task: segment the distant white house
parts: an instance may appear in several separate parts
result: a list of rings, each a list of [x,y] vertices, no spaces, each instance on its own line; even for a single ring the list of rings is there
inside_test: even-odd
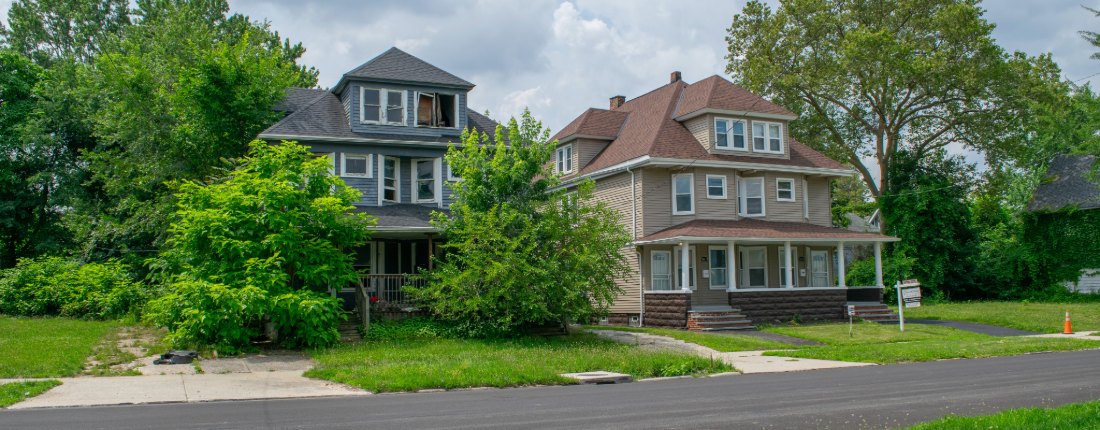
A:
[[[1038,187],[1028,208],[1031,211],[1055,211],[1068,207],[1091,211],[1100,210],[1100,186],[1088,179],[1088,175],[1097,161],[1097,157],[1089,155],[1059,155],[1051,162],[1044,181]],[[1100,293],[1100,268],[1081,268],[1079,279],[1072,281],[1068,281],[1063,284],[1068,290],[1077,292]]]

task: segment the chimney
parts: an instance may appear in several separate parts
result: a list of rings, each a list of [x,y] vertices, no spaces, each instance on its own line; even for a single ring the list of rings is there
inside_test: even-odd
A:
[[[672,71],[670,75],[670,83],[674,83],[682,80],[680,71]]]
[[[610,109],[612,110],[616,109],[622,105],[625,101],[625,97],[621,95],[617,95],[610,98]]]

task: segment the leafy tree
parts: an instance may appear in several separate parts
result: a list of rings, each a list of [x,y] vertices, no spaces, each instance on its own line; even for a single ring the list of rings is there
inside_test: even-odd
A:
[[[450,148],[446,161],[464,179],[456,184],[450,215],[436,213],[431,222],[442,230],[447,242],[442,246],[447,255],[425,274],[428,284],[419,288],[406,287],[438,316],[457,323],[471,335],[496,335],[512,332],[526,326],[582,321],[605,312],[620,290],[614,281],[627,270],[621,250],[629,245],[629,237],[617,214],[604,204],[592,201],[594,184],[587,180],[566,192],[549,165],[556,142],[548,141],[548,132],[526,111],[519,122],[512,118],[507,127],[498,127],[493,142],[484,134],[465,132],[462,146]]]
[[[89,104],[89,120],[97,144],[83,155],[91,176],[86,185],[89,191],[67,223],[74,227],[82,257],[94,259],[154,251],[161,245],[174,204],[172,191],[165,185],[174,180],[195,180],[210,176],[226,160],[245,155],[250,140],[279,117],[271,108],[291,86],[315,86],[317,72],[294,63],[304,50],[281,41],[266,23],[257,23],[239,15],[229,16],[226,1],[141,0],[135,12],[139,23],[126,27],[117,41],[107,44],[92,66],[81,69],[79,96]]]
[[[833,198],[831,207],[833,224],[844,228],[849,225],[848,213],[853,213],[863,217],[871,216],[877,206],[874,202],[869,199],[869,193],[865,185],[858,179],[854,177],[844,177],[831,182],[831,194]]]
[[[150,319],[170,329],[176,342],[220,345],[223,350],[245,348],[250,337],[258,335],[260,318],[269,318],[277,328],[282,346],[323,346],[338,340],[336,325],[341,317],[338,300],[326,294],[330,287],[338,288],[358,280],[350,251],[368,239],[374,220],[361,213],[351,213],[360,193],[332,175],[325,160],[312,158],[307,148],[290,141],[274,146],[255,140],[250,154],[226,177],[209,184],[193,181],[180,183],[177,210],[170,229],[167,247],[153,263],[156,279],[170,285],[168,294],[152,302]]]
[[[1029,58],[1022,54],[1008,55],[990,36],[994,26],[984,19],[977,0],[904,0],[896,1],[782,0],[775,11],[761,1],[753,0],[734,18],[728,32],[728,72],[747,89],[769,95],[802,115],[792,125],[792,134],[857,168],[874,198],[893,187],[892,166],[903,149],[919,161],[954,143],[993,153],[1008,152],[1021,144],[1031,99],[1050,88],[1051,70],[1057,70],[1049,56]],[[878,182],[871,169],[878,167]]]
[[[78,62],[88,62],[94,57],[107,39],[120,33],[122,29],[130,24],[128,1],[124,0],[20,0],[13,3],[8,13],[9,29],[0,28],[0,35],[4,36],[12,48],[33,59],[36,63],[46,66],[59,59],[66,59]]]
[[[972,216],[967,198],[973,183],[973,167],[966,164],[960,157],[947,155],[945,151],[939,150],[927,157],[921,158],[904,150],[898,152],[891,173],[895,179],[880,199],[880,205],[889,233],[903,239],[891,249],[892,256],[900,255],[914,259],[912,273],[928,289],[947,298],[971,298],[975,297],[974,254],[977,239],[972,223]]]

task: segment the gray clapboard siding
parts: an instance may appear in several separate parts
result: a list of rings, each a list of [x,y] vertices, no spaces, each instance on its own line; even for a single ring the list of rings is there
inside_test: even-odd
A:
[[[467,106],[467,95],[464,91],[425,86],[418,86],[353,82],[345,87],[342,100],[345,96],[348,100],[346,106],[352,131],[364,133],[378,133],[436,137],[441,136],[459,136],[468,123],[466,112]],[[376,88],[398,91],[404,91],[405,101],[405,125],[364,124],[359,121],[361,105],[360,100],[360,91],[361,87]],[[415,92],[431,92],[455,95],[458,99],[457,116],[459,128],[419,127],[415,126]]]

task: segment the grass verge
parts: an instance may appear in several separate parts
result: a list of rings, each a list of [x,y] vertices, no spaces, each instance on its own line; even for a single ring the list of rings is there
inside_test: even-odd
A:
[[[528,337],[516,339],[490,340],[434,338],[427,339],[383,340],[344,345],[312,353],[318,366],[306,372],[306,376],[334,381],[376,392],[413,391],[422,389],[484,387],[502,387],[536,385],[562,385],[574,383],[558,374],[602,370],[630,374],[637,378],[664,376],[696,375],[734,370],[722,362],[679,353],[646,351],[632,346],[601,339],[588,332],[557,338]]]
[[[765,355],[885,364],[963,358],[979,358],[1039,352],[1068,351],[1095,348],[1100,348],[1100,342],[1080,339],[1059,339],[1020,337],[996,337],[940,326],[914,324],[906,325],[906,332],[899,332],[897,326],[865,322],[854,325],[851,337],[848,333],[848,324],[840,323],[799,326],[783,326],[769,327],[765,330],[789,336],[814,340],[827,344],[823,346],[811,346],[789,351],[766,352]]]
[[[48,390],[61,384],[61,382],[56,380],[43,380],[41,381],[36,381],[16,382],[0,385],[0,408],[4,408],[11,405],[25,400],[43,393]]]
[[[80,373],[86,360],[103,337],[117,326],[117,322],[88,321],[59,318],[26,318],[0,317],[0,378],[39,377],[53,377],[72,376]]]
[[[790,344],[738,334],[720,334],[693,332],[684,330],[653,328],[625,327],[621,326],[585,326],[586,329],[597,330],[604,330],[645,333],[669,337],[704,346],[720,352],[751,351],[792,348]]]
[[[904,311],[905,317],[965,321],[1000,326],[1044,333],[1058,333],[1062,331],[1066,309],[1070,310],[1073,327],[1076,331],[1093,331],[1100,330],[1100,303],[1042,303],[1020,302],[966,302],[924,305],[918,308],[909,308]]]
[[[907,428],[911,430],[931,430],[935,429],[960,430],[982,430],[989,429],[1012,430],[1018,429],[1025,430],[1044,428],[1051,429],[1091,429],[1100,428],[1100,401],[1094,401],[1067,405],[1055,408],[1026,408],[1010,410],[991,415],[974,417],[949,416],[942,419],[921,424]]]

